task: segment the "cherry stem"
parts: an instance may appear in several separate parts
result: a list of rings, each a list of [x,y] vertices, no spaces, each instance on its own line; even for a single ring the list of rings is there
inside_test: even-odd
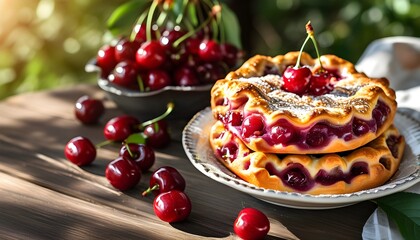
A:
[[[150,187],[144,191],[143,191],[141,195],[144,197],[150,193],[154,191],[159,189],[159,185],[157,184],[156,184],[152,187]]]
[[[131,150],[129,146],[129,144],[124,142],[124,144],[130,156],[130,157],[134,159],[135,156]]]
[[[153,15],[159,3],[159,1],[158,0],[154,0],[151,5],[150,7],[146,21],[146,37],[147,41],[151,41],[152,37],[152,32],[151,34],[152,28],[151,30],[152,26]]]
[[[140,125],[141,130],[142,129],[147,126],[159,121],[163,119],[169,115],[172,111],[174,107],[174,103],[173,102],[169,102],[167,105],[167,108],[165,112],[161,115],[151,120],[144,122]]]
[[[320,57],[320,54],[318,49],[318,45],[314,35],[314,31],[312,25],[310,21],[308,21],[308,22],[305,27],[306,27],[306,29],[308,36],[312,41],[314,45],[317,55],[317,57],[319,61],[320,67],[320,71],[324,71]]]
[[[218,15],[218,14],[221,10],[221,6],[219,5],[215,5],[217,6],[213,6],[213,7],[211,10],[209,17],[204,21],[196,28],[191,31],[188,32],[184,35],[178,39],[173,43],[173,47],[178,47],[178,45],[184,41],[192,36],[207,25],[208,25],[212,18],[213,18]]]
[[[138,75],[137,80],[139,86],[139,90],[140,92],[144,92],[145,88],[144,90],[144,85],[143,80],[140,75]]]
[[[302,53],[304,48],[306,44],[310,38],[310,36],[308,35],[305,40],[299,52],[298,58],[295,66],[293,67],[295,68],[299,68],[300,66],[300,62]]]
[[[109,144],[113,143],[113,141],[111,140],[107,140],[102,142],[101,142],[95,145],[96,148],[100,148]]]

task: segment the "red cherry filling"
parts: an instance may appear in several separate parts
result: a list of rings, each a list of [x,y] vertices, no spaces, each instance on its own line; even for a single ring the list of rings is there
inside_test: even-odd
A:
[[[227,122],[233,126],[241,126],[243,121],[243,117],[241,113],[237,111],[233,111],[229,113],[228,116]]]
[[[357,136],[360,136],[365,134],[369,132],[370,130],[370,128],[367,122],[357,118],[356,117],[353,121],[353,126],[352,124],[354,134]]]
[[[306,137],[306,142],[309,146],[316,147],[325,146],[330,140],[330,133],[329,128],[326,124],[320,123],[319,123],[314,126],[311,129],[308,133]]]
[[[393,156],[393,157],[397,158],[399,154],[398,150],[398,146],[401,142],[402,139],[401,136],[399,137],[392,135],[393,136],[389,136],[386,140],[387,147],[389,148]]]
[[[225,160],[230,160],[228,161],[233,162],[237,157],[238,149],[238,145],[234,142],[230,142],[218,149],[217,150],[218,154],[221,158]]]
[[[275,175],[286,185],[296,190],[304,192],[309,190],[315,186],[315,183],[327,186],[334,184],[340,181],[344,181],[349,185],[354,177],[364,174],[369,174],[368,167],[367,163],[363,162],[355,162],[351,167],[349,173],[344,173],[340,168],[335,168],[328,172],[325,170],[321,170],[316,174],[314,178],[311,177],[308,171],[302,164],[298,163],[289,163],[287,167],[284,170],[278,171],[272,163],[267,163],[265,167],[270,175]]]
[[[308,191],[314,186],[314,182],[309,173],[304,166],[298,163],[290,163],[287,168],[281,171],[277,170],[272,163],[267,163],[265,167],[270,175],[275,175],[279,177],[284,184],[296,190],[301,191]]]
[[[251,115],[245,118],[242,125],[242,134],[244,138],[248,138],[254,136],[260,136],[264,134],[265,125],[262,117],[259,115],[253,114],[255,115]]]
[[[379,100],[373,112],[373,116],[371,120],[364,120],[355,118],[347,124],[339,126],[326,122],[320,122],[309,128],[300,128],[295,126],[283,118],[271,124],[266,124],[262,116],[254,113],[248,116],[244,116],[241,110],[232,110],[233,100],[230,105],[231,109],[226,115],[219,115],[218,119],[222,121],[233,133],[241,135],[245,139],[252,137],[259,137],[264,139],[268,144],[273,145],[281,144],[284,146],[295,145],[303,149],[314,148],[320,148],[325,146],[334,138],[342,139],[346,142],[370,132],[376,133],[386,120],[391,109],[384,103]],[[226,100],[224,98],[219,100],[221,104],[225,104]]]
[[[294,136],[294,129],[292,125],[290,124],[285,120],[283,120],[282,123],[271,128],[271,132],[270,130],[271,135],[271,139],[274,144],[286,144],[292,140]]]

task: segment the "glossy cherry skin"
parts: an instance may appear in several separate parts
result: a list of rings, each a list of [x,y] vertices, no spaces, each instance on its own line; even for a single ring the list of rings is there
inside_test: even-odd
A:
[[[119,154],[122,158],[136,162],[137,165],[142,172],[145,172],[151,168],[155,162],[155,155],[154,150],[150,147],[144,144],[138,144],[131,143],[124,145],[120,150]],[[128,147],[130,151],[128,151],[127,147]]]
[[[222,52],[220,46],[216,41],[212,40],[205,39],[200,43],[198,53],[199,57],[204,61],[209,62],[221,61],[223,58]]]
[[[311,70],[307,67],[296,68],[288,67],[284,72],[282,78],[284,82],[282,88],[287,91],[290,92],[300,95],[304,93],[307,89],[309,86],[312,74]]]
[[[161,120],[157,122],[149,125],[144,128],[143,133],[146,137],[146,144],[154,148],[161,148],[165,147],[169,144],[171,139],[168,130],[167,124],[165,120]]]
[[[117,85],[122,86],[127,88],[138,89],[137,76],[138,78],[137,68],[134,62],[126,61],[124,61],[117,64],[112,72],[113,73],[108,76],[108,80],[113,83]]]
[[[115,47],[110,45],[103,45],[99,50],[97,54],[96,61],[97,66],[101,67],[103,77],[104,76],[106,76],[110,73],[117,63],[117,61],[115,57]]]
[[[118,141],[116,142],[124,141],[127,137],[133,133],[140,131],[138,127],[140,123],[138,119],[132,116],[127,115],[123,115],[121,116],[115,117],[108,121],[105,126],[104,129],[104,135],[106,139],[113,141]]]
[[[175,190],[184,191],[186,184],[185,180],[181,174],[174,168],[169,166],[163,166],[156,170],[152,175],[149,182],[149,189],[144,192],[143,196],[148,194],[152,190],[156,195],[160,193],[167,192],[171,190]]]
[[[222,54],[223,61],[230,67],[235,67],[237,64],[239,57],[239,52],[238,48],[237,48],[231,44],[227,43],[221,43],[220,46]]]
[[[181,67],[175,71],[174,77],[175,83],[178,86],[195,86],[200,84],[198,78],[195,73],[191,68],[187,67]]]
[[[162,34],[162,35],[160,39],[160,44],[166,49],[170,51],[171,51],[174,49],[175,49],[173,45],[176,40],[177,40],[185,34],[185,31],[180,30],[180,28],[179,27],[175,27],[174,29],[169,30],[165,30]]]
[[[129,39],[124,38],[120,40],[119,40],[115,47],[115,57],[118,62],[127,61],[127,60],[131,61],[135,61],[136,53],[139,47],[140,47],[140,43],[135,41],[129,41]]]
[[[145,78],[144,80],[145,84],[151,92],[152,91],[153,91],[161,89],[167,86],[171,85],[171,79],[167,72],[163,70],[157,69],[156,70],[152,70],[147,73]]]
[[[84,166],[89,164],[95,160],[96,156],[96,148],[92,142],[87,138],[80,136],[79,136],[72,139],[66,144],[64,152],[67,159],[78,166]]]
[[[162,65],[165,61],[166,59],[166,55],[164,47],[157,41],[155,40],[151,40],[153,41],[143,43],[136,53],[136,60],[137,64],[140,69],[153,69],[157,68]]]
[[[260,211],[254,208],[243,208],[239,213],[234,223],[234,232],[241,238],[245,240],[255,240],[264,239],[267,235],[270,229],[270,223],[266,215]]]
[[[134,41],[135,41],[141,44],[145,42],[146,42],[147,38],[146,33],[146,24],[138,24],[134,27],[135,37]],[[158,27],[157,25],[153,25],[151,31],[151,36],[152,40],[156,39],[157,35],[157,31]]]
[[[134,161],[132,161],[119,157],[108,164],[105,171],[105,175],[110,184],[114,187],[122,191],[127,190],[132,188],[138,184],[141,178],[141,172]]]
[[[77,100],[75,104],[75,115],[78,120],[84,124],[93,124],[98,123],[100,117],[104,114],[105,110],[105,109],[104,105],[102,101],[98,99],[92,98],[86,95],[84,95]]]
[[[160,194],[154,199],[153,206],[155,214],[163,221],[171,223],[175,222],[179,222],[185,220],[190,214],[192,206],[189,198],[184,192],[176,190],[170,190],[172,191],[165,192]]]

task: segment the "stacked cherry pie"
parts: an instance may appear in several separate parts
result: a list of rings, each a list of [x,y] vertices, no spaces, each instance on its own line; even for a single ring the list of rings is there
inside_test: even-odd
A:
[[[313,194],[328,194],[349,193],[382,185],[396,172],[404,151],[405,141],[393,124],[397,106],[394,91],[390,89],[388,79],[369,79],[365,74],[357,72],[353,64],[334,55],[324,55],[316,59],[303,52],[291,52],[284,55],[272,57],[258,55],[248,60],[237,70],[228,74],[225,79],[217,80],[211,92],[211,104],[213,116],[217,120],[211,129],[210,144],[216,156],[227,168],[246,181],[257,186],[275,190]]]

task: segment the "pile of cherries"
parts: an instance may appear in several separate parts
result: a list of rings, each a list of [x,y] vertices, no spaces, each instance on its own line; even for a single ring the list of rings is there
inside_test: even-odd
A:
[[[127,115],[123,115],[112,118],[105,125],[103,132],[106,139],[104,142],[94,145],[90,139],[82,136],[78,136],[71,139],[66,145],[64,151],[66,158],[71,162],[79,166],[85,166],[91,164],[96,158],[97,149],[111,143],[118,143],[122,144],[118,157],[108,164],[105,171],[105,177],[114,188],[124,191],[135,187],[139,182],[143,173],[149,170],[155,162],[155,148],[162,148],[166,146],[170,143],[170,137],[167,124],[164,119],[171,111],[173,107],[170,103],[166,112],[157,118],[141,123],[137,118]],[[184,192],[185,186],[185,181],[181,174],[174,168],[169,166],[165,166],[157,169],[152,175],[150,179],[150,187],[142,194],[145,196],[151,192],[155,193],[154,206],[154,210],[157,216],[164,221],[171,222],[181,221],[188,217],[191,211],[191,201]],[[88,125],[98,123],[105,110],[102,101],[87,96],[83,96],[78,99],[75,105],[75,116],[81,122]]]
[[[216,19],[221,10],[219,5],[215,5],[207,15],[207,19],[197,28],[189,31],[181,24],[170,24],[160,25],[155,22],[151,25],[144,23],[137,24],[133,29],[132,38],[122,37],[114,44],[107,44],[101,47],[96,58],[96,64],[101,70],[101,77],[116,85],[131,89],[142,91],[153,91],[169,86],[192,86],[212,84],[217,80],[223,78],[232,68],[237,66],[242,58],[242,51],[232,44],[213,37],[217,29],[213,29],[210,20]]]

